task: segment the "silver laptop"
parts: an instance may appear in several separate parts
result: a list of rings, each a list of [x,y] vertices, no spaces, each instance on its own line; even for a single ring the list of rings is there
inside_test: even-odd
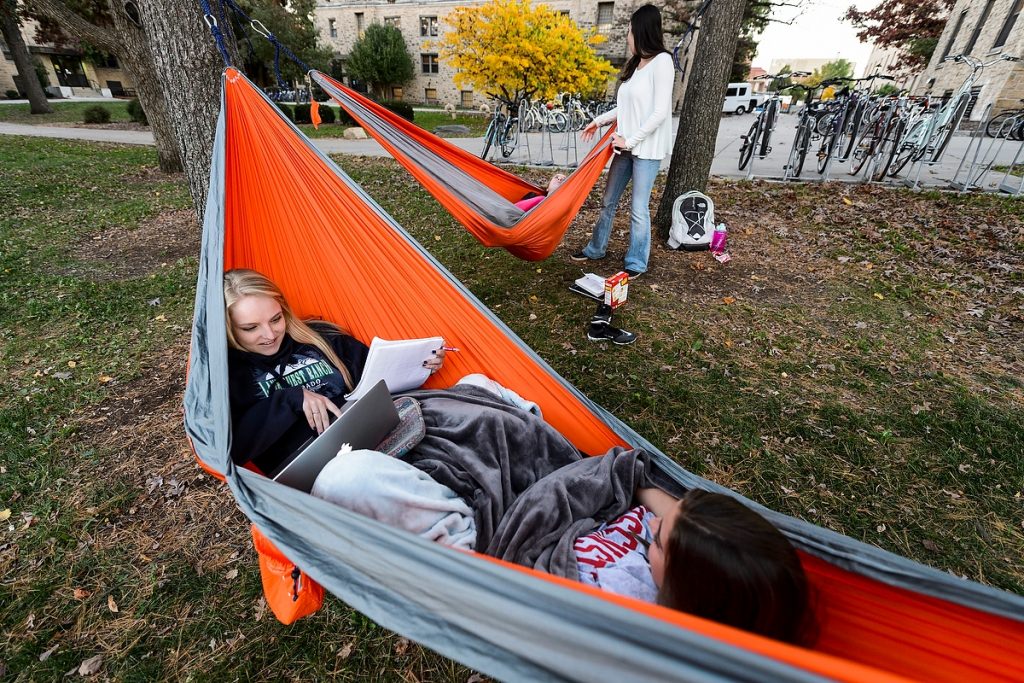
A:
[[[380,444],[399,423],[400,419],[384,380],[380,380],[368,393],[358,400],[348,402],[341,408],[342,413],[323,433],[304,444],[272,477],[275,481],[306,492],[310,491],[316,478],[327,463],[335,457],[344,444],[350,445],[352,449],[373,449]]]

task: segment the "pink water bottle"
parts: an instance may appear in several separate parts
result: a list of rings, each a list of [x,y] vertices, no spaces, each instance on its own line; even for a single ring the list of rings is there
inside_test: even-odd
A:
[[[724,223],[719,223],[714,231],[710,245],[710,249],[712,253],[721,253],[725,251],[727,239],[727,231]]]

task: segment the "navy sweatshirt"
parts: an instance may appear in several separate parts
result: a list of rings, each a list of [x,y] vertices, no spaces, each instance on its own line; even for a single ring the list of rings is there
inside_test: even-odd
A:
[[[262,472],[270,472],[286,457],[314,434],[302,411],[303,389],[323,395],[339,405],[343,403],[347,390],[342,376],[315,346],[296,342],[286,333],[278,352],[270,356],[229,348],[229,394],[232,416],[232,438],[231,455],[237,465],[252,461]],[[350,372],[353,383],[358,383],[368,352],[367,345],[327,325],[314,324],[312,328],[323,336]]]

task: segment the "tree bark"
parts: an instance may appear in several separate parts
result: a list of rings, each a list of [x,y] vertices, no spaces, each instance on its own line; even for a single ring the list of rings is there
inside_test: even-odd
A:
[[[220,106],[222,59],[195,3],[178,0],[150,0],[139,4],[146,41],[171,125],[181,151],[181,160],[198,216],[201,221],[205,208],[216,121]]]
[[[36,73],[34,63],[21,33],[20,21],[17,15],[16,0],[0,0],[0,33],[10,50],[30,105],[30,114],[44,114],[52,112]]]
[[[163,99],[163,94],[154,75],[155,70],[143,30],[129,20],[118,2],[108,1],[108,12],[113,20],[114,28],[101,27],[87,20],[72,10],[61,0],[32,0],[33,10],[50,18],[59,23],[63,30],[79,39],[116,56],[123,69],[135,85],[140,103],[145,112],[156,143],[159,167],[163,172],[174,173],[183,171],[180,152]]]
[[[721,115],[722,104],[747,0],[715,0],[711,4],[699,30],[693,61],[680,112],[680,120],[667,179],[654,222],[661,237],[667,237],[672,218],[671,212],[675,197],[689,190],[705,191],[709,177]]]

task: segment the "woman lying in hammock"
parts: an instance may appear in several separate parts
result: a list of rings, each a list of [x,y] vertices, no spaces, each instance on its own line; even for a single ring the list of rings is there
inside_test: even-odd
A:
[[[677,499],[659,488],[646,486],[645,470],[649,465],[643,451],[614,449],[607,454],[575,461],[541,478],[519,495],[505,512],[488,544],[477,537],[473,509],[451,489],[408,463],[375,451],[361,450],[340,454],[325,466],[310,493],[374,519],[440,543],[467,550],[474,550],[570,578],[614,593],[658,604],[787,642],[809,645],[810,630],[807,581],[797,554],[786,538],[761,516],[730,496],[694,489]],[[588,512],[573,515],[572,509]]]
[[[807,603],[806,583],[795,552],[782,535],[758,515],[725,496],[690,492],[679,502],[656,488],[656,477],[643,450],[614,449],[601,457],[586,458],[556,430],[534,414],[507,404],[485,388],[461,385],[445,390],[421,390],[408,394],[418,400],[426,430],[423,439],[399,460],[369,451],[343,454],[327,465],[312,492],[360,513],[429,538],[675,608],[783,640],[798,641]],[[240,464],[251,461],[266,472],[298,445],[327,426],[327,412],[339,411],[335,402],[358,381],[368,348],[329,324],[306,325],[295,317],[280,290],[268,278],[254,271],[234,270],[225,275],[232,424],[232,457]],[[444,362],[440,353],[423,362],[434,371]]]

